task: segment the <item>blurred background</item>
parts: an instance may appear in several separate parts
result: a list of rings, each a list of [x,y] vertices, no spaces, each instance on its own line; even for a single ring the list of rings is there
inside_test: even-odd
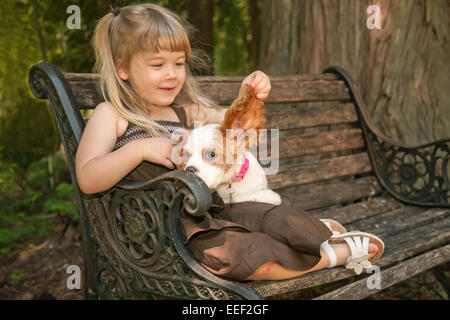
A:
[[[447,60],[450,49],[450,1],[442,0],[205,0],[116,1],[100,0],[2,0],[0,4],[0,299],[35,299],[40,298],[81,299],[82,290],[68,290],[65,284],[67,265],[82,265],[79,243],[78,218],[75,208],[71,183],[59,137],[48,103],[33,98],[28,87],[27,74],[31,66],[43,60],[53,63],[64,72],[92,72],[94,54],[90,43],[96,21],[113,8],[133,3],[152,2],[168,7],[186,19],[196,28],[191,47],[203,50],[210,59],[212,67],[195,71],[199,75],[246,75],[258,68],[271,76],[305,73],[319,73],[329,65],[337,65],[348,71],[360,88],[374,123],[385,134],[400,142],[415,145],[450,137],[450,65]],[[432,270],[385,290],[370,298],[448,299],[448,266],[440,266],[438,272]],[[80,7],[80,29],[68,29],[67,21],[71,14],[66,11],[71,4]],[[366,25],[372,14],[366,11],[370,4],[379,6],[381,29],[371,29]],[[294,295],[284,298],[301,298]]]

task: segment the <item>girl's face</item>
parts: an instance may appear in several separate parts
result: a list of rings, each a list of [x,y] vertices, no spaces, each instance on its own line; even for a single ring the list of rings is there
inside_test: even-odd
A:
[[[159,107],[171,105],[175,98],[181,90],[185,81],[186,76],[185,69],[185,51],[172,52],[168,51],[160,51],[154,54],[147,52],[142,52],[135,55],[131,58],[128,68],[118,67],[119,76],[124,80],[128,80],[135,91],[148,102],[149,106]]]

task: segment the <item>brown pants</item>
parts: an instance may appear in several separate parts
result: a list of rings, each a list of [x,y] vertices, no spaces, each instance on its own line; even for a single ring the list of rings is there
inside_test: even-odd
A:
[[[288,269],[304,271],[312,268],[321,260],[320,245],[331,237],[332,233],[325,224],[302,210],[281,205],[277,206],[265,203],[255,202],[243,202],[224,206],[222,210],[211,210],[205,217],[200,220],[191,219],[185,226],[188,230],[187,244],[196,258],[200,261],[205,268],[217,275],[241,281],[247,278],[260,266],[271,261],[276,261]],[[201,225],[192,232],[192,225]]]

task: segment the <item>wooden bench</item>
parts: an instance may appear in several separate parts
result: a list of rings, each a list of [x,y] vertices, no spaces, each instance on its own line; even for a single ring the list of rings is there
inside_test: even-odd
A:
[[[379,286],[381,290],[423,271],[448,261],[450,248],[450,138],[415,147],[401,145],[382,134],[372,123],[358,89],[345,71],[337,67],[330,67],[320,74],[273,77],[271,94],[266,101],[267,128],[279,128],[279,174],[268,176],[270,187],[280,193],[285,204],[301,208],[320,218],[332,218],[341,222],[350,230],[361,230],[379,235],[386,244],[385,255],[376,263],[381,269]],[[152,298],[156,297],[200,299],[260,299],[353,277],[355,273],[342,267],[323,270],[285,281],[236,282],[217,277],[204,269],[193,257],[184,244],[178,219],[181,209],[193,215],[200,215],[211,206],[211,195],[206,185],[193,174],[185,171],[172,171],[152,181],[137,183],[124,180],[106,192],[94,195],[83,195],[77,184],[74,161],[76,152],[85,124],[80,109],[93,109],[102,100],[94,86],[98,75],[62,73],[53,65],[43,62],[32,67],[29,76],[30,87],[35,97],[49,100],[64,146],[74,187],[82,234],[86,298]],[[242,77],[198,77],[200,88],[220,105],[227,106],[236,98]],[[367,278],[374,274],[362,273],[356,280],[317,298],[330,299],[361,299],[379,291],[368,287]]]

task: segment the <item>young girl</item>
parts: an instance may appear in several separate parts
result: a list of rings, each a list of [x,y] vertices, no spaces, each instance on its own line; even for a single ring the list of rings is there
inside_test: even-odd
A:
[[[79,186],[86,195],[108,190],[125,177],[132,180],[145,181],[152,179],[174,168],[170,157],[174,142],[168,137],[177,127],[192,128],[194,120],[205,123],[219,123],[223,120],[226,109],[220,109],[199,92],[188,67],[199,61],[190,46],[186,30],[187,24],[178,16],[169,10],[154,4],[140,4],[113,10],[101,19],[96,26],[93,42],[97,60],[95,68],[100,75],[100,87],[105,101],[96,107],[85,128],[76,156],[76,172]],[[342,239],[332,238],[333,233],[340,225],[333,221],[328,221],[328,226],[298,209],[266,204],[244,203],[233,205],[234,211],[230,211],[215,193],[213,206],[202,220],[181,216],[181,222],[186,234],[186,243],[193,253],[207,269],[216,274],[238,280],[286,279],[331,266],[344,264],[353,251]],[[264,100],[268,95],[271,88],[268,76],[257,70],[242,81],[253,86],[259,99]],[[371,243],[368,247],[369,260],[379,255],[382,248],[376,238],[370,236]]]

